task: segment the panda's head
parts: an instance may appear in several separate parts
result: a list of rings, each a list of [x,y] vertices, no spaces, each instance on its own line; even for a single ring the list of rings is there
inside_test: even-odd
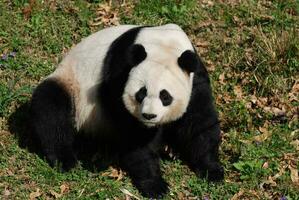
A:
[[[148,56],[143,46],[141,45],[134,45],[129,53],[131,54],[130,60],[133,67],[129,74],[128,80],[124,89],[123,100],[125,106],[128,111],[146,126],[151,127],[157,126],[177,120],[186,112],[189,102],[192,90],[193,73],[198,64],[197,61],[197,55],[193,52],[189,50],[184,51],[181,55],[175,57],[173,56],[158,60]]]

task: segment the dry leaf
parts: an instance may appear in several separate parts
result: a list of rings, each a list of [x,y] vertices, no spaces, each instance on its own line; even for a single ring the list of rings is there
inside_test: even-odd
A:
[[[267,169],[269,167],[269,163],[267,162],[266,162],[262,165],[262,169],[263,168]]]
[[[197,29],[208,27],[214,24],[215,23],[211,20],[207,20],[205,21],[200,21],[200,22],[197,27]]]
[[[224,80],[225,78],[225,74],[223,71],[223,73],[219,75],[219,83],[223,85],[225,84]]]
[[[38,189],[34,192],[30,193],[29,198],[31,200],[35,200],[36,198],[41,196],[43,194],[41,193],[39,188],[36,188]]]
[[[266,127],[259,127],[259,131],[263,134],[258,135],[253,137],[253,140],[257,142],[262,142],[269,138],[271,136],[271,132],[269,131],[268,130]]]
[[[207,48],[209,46],[209,42],[207,41],[199,40],[196,42],[196,46],[199,47]]]
[[[262,189],[265,189],[264,185],[270,186],[273,187],[277,186],[277,183],[275,182],[275,178],[274,178],[270,176],[269,176],[267,180],[262,182],[260,185],[261,190]]]
[[[244,194],[244,190],[242,189],[240,189],[239,192],[234,195],[230,200],[239,200],[242,195]]]
[[[62,184],[60,187],[60,194],[64,194],[69,192],[69,186],[66,184]]]
[[[252,142],[248,140],[244,140],[240,139],[240,143],[241,142],[245,144],[251,144]]]
[[[291,174],[291,178],[292,182],[298,185],[299,185],[299,183],[298,170],[290,165],[288,167],[290,170]]]
[[[299,139],[295,140],[291,142],[289,143],[294,146],[297,151],[299,151],[299,140],[297,140]]]
[[[3,193],[4,196],[9,196],[11,194],[9,190],[8,190],[6,186]]]
[[[214,4],[214,2],[209,0],[203,0],[202,2],[202,6],[205,7],[212,7]]]
[[[279,172],[273,176],[273,180],[275,180],[279,177],[285,173],[285,168],[286,170],[287,166],[282,166],[281,168],[280,166]]]
[[[207,68],[208,71],[211,72],[215,70],[215,64],[212,64],[214,63],[210,60],[206,60]]]
[[[258,99],[255,95],[251,95],[250,97],[250,101],[254,104],[257,104]]]
[[[139,198],[135,195],[130,192],[126,189],[122,188],[119,189],[124,193],[124,194],[134,198],[138,200],[140,200],[140,198]]]
[[[278,185],[277,184],[274,180],[273,177],[269,176],[267,182],[269,185],[274,187]]]
[[[271,110],[272,112],[275,116],[285,116],[286,112],[283,107],[282,109],[281,109],[274,107],[273,106]]]
[[[122,179],[123,177],[123,175],[122,170],[118,170],[114,168],[113,167],[111,174],[110,172],[109,177],[116,178],[117,180],[118,181]]]
[[[123,178],[123,174],[122,170],[119,170],[112,167],[109,167],[109,169],[110,171],[102,173],[101,175],[103,176],[107,176],[113,178],[114,178],[118,181],[122,179]]]
[[[99,5],[96,11],[96,14],[97,16],[90,25],[93,26],[98,26],[102,24],[106,27],[114,25],[119,25],[120,23],[119,24],[118,10],[116,10],[112,9],[112,7],[111,2],[109,3],[103,3]]]
[[[234,92],[237,98],[238,99],[242,99],[243,94],[241,86],[237,85],[238,86],[234,86]]]
[[[31,16],[32,10],[35,5],[35,0],[30,0],[29,3],[29,5],[25,6],[22,10],[22,12],[25,18],[27,19]]]
[[[56,199],[61,197],[63,195],[61,194],[60,194],[52,190],[50,190],[50,194]]]
[[[299,93],[299,81],[297,80],[294,84],[291,91],[293,93]]]

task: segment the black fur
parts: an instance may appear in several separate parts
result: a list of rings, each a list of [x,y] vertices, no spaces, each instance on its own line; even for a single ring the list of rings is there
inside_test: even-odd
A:
[[[131,66],[135,66],[144,60],[147,56],[147,54],[144,47],[143,46],[139,44],[135,44],[135,45],[130,46],[127,52],[127,57],[128,61]]]
[[[194,170],[199,176],[206,177],[211,181],[221,181],[224,177],[224,173],[218,157],[218,149],[220,141],[220,126],[217,113],[214,107],[213,98],[207,71],[197,55],[199,62],[197,64],[194,76],[192,93],[189,105],[188,106],[187,111],[181,119],[164,127],[164,136],[166,143],[170,145],[175,152],[179,153],[181,158],[189,164],[190,168]]]
[[[142,194],[149,197],[157,197],[163,194],[167,191],[167,184],[163,179],[160,172],[159,161],[157,153],[160,145],[155,138],[159,136],[157,128],[147,128],[130,114],[125,107],[121,97],[131,69],[145,58],[146,56],[144,49],[141,45],[133,45],[136,38],[141,28],[136,28],[125,33],[120,37],[111,45],[104,63],[104,71],[102,79],[103,81],[99,89],[99,98],[101,101],[101,107],[111,123],[116,125],[110,134],[110,137],[113,137],[113,144],[105,148],[110,150],[110,153],[114,153],[119,155],[119,162],[122,168],[126,170],[132,179],[133,182]],[[131,55],[125,54],[123,53],[128,51]]]
[[[146,58],[146,53],[142,45],[134,45],[135,40],[142,27],[138,27],[125,32],[111,44],[104,61],[101,85],[97,89],[100,106],[106,119],[107,125],[110,129],[109,134],[99,133],[100,139],[98,145],[103,151],[128,173],[135,185],[144,196],[158,198],[168,191],[168,184],[162,179],[159,163],[159,152],[165,143],[170,145],[191,168],[201,176],[206,176],[210,180],[215,181],[223,179],[223,170],[218,159],[218,148],[220,140],[220,131],[218,117],[213,104],[212,94],[207,71],[197,54],[187,50],[178,59],[178,63],[185,71],[195,72],[191,99],[187,110],[182,118],[165,126],[153,128],[146,127],[129,113],[123,104],[122,95],[131,69]],[[53,80],[46,80],[38,86],[33,95],[31,109],[31,123],[34,131],[39,139],[47,159],[52,166],[58,161],[62,163],[62,167],[67,170],[76,165],[76,158],[72,148],[75,133],[73,119],[74,110],[71,99],[67,91]]]
[[[207,72],[201,60],[198,55],[190,50],[185,50],[178,59],[178,65],[184,70],[190,73],[192,72],[205,73],[207,76]]]
[[[73,167],[74,167],[77,161],[73,149],[74,136],[75,134],[73,118],[73,106],[71,97],[65,89],[54,80],[48,79],[43,82],[36,88],[32,97],[30,108],[30,120],[31,130],[36,138],[38,138],[38,142],[47,160],[52,167],[58,162],[62,163],[62,168],[67,171]]]

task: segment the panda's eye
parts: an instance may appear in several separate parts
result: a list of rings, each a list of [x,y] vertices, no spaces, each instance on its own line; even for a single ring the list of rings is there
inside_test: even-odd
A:
[[[160,96],[159,96],[162,102],[163,106],[167,106],[171,104],[173,99],[173,98],[169,93],[167,90],[163,89],[160,93]]]
[[[146,96],[147,94],[147,89],[144,87],[143,87],[140,89],[139,90],[135,95],[135,98],[137,102],[141,103]]]

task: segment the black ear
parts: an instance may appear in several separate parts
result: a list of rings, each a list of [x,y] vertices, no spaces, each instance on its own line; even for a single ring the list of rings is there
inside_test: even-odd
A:
[[[200,66],[199,66],[201,63],[198,57],[198,55],[190,50],[185,50],[178,59],[178,64],[181,68],[189,73],[197,71]]]
[[[147,54],[144,47],[140,44],[135,44],[131,46],[130,46],[127,52],[127,56],[128,62],[131,66],[135,66],[142,62],[147,56]]]

